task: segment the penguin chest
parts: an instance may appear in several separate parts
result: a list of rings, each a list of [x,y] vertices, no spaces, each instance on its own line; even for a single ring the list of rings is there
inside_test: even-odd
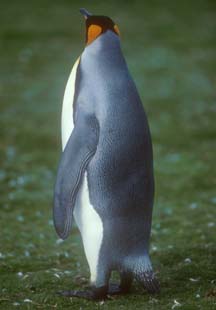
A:
[[[77,71],[80,59],[81,58],[78,58],[73,67],[70,75],[66,85],[63,101],[62,109],[61,124],[62,144],[63,151],[65,147],[74,127],[73,120],[73,105],[75,92],[75,88]]]

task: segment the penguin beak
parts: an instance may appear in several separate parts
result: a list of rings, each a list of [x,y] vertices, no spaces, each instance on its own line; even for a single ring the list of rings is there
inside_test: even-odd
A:
[[[86,19],[91,16],[93,15],[84,8],[80,8],[79,12],[80,10],[80,12],[84,17]]]

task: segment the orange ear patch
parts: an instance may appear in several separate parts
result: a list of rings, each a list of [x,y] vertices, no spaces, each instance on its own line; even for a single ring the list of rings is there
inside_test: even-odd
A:
[[[87,44],[89,44],[97,38],[102,32],[102,28],[98,25],[91,25],[88,29]]]

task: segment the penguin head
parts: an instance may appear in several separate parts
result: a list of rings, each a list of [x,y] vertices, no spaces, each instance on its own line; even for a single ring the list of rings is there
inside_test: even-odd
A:
[[[107,30],[111,31],[119,37],[120,33],[117,25],[114,23],[112,19],[106,16],[93,15],[86,10],[87,9],[82,8],[81,10],[80,8],[80,12],[84,17],[86,21],[86,45],[90,44],[101,35],[105,33]]]

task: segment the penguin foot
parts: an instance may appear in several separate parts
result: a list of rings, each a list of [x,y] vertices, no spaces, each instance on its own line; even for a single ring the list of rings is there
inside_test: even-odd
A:
[[[84,298],[84,299],[96,301],[103,300],[107,299],[107,287],[102,287],[98,288],[94,288],[91,290],[84,291],[74,290],[70,290],[58,291],[57,294],[66,297],[73,297]]]
[[[128,294],[130,290],[130,288],[128,287],[122,287],[122,286],[115,283],[113,283],[109,284],[108,296],[109,295],[119,295],[123,294],[121,295]]]
[[[119,285],[115,283],[113,283],[109,284],[108,296],[109,295],[117,295],[121,294],[121,290],[120,285]]]

